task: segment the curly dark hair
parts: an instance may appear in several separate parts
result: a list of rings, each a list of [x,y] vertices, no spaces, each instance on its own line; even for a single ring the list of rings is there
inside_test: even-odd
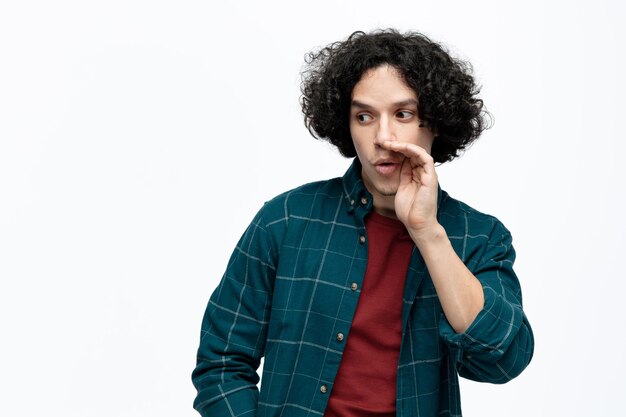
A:
[[[349,119],[352,90],[365,72],[385,64],[392,66],[400,72],[409,86],[415,91],[418,97],[418,111],[420,120],[436,134],[430,153],[435,162],[442,163],[452,160],[464,149],[480,136],[481,132],[491,126],[492,117],[483,107],[483,102],[478,96],[480,89],[472,75],[472,67],[470,63],[451,57],[446,48],[420,33],[412,32],[402,34],[392,28],[366,33],[360,31],[354,32],[347,40],[333,43],[318,51],[308,53],[305,57],[306,66],[302,73],[301,104],[306,127],[315,138],[327,140],[336,146],[344,157],[355,157],[356,153],[349,129]]]

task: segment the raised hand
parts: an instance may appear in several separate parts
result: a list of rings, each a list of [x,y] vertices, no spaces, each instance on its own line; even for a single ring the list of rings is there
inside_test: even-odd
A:
[[[413,144],[394,141],[387,141],[382,144],[383,148],[400,153],[405,156],[401,169],[399,186],[394,201],[396,216],[402,221],[409,232],[415,238],[429,234],[439,226],[436,218],[437,212],[437,202],[438,180],[433,159],[424,148]]]

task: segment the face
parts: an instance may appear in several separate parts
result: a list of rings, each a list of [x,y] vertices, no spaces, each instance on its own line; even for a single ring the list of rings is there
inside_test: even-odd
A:
[[[404,156],[380,147],[384,141],[397,141],[415,144],[423,148],[430,154],[434,136],[428,128],[422,127],[417,111],[417,93],[407,85],[402,76],[396,69],[388,65],[383,65],[365,72],[353,89],[350,113],[350,131],[357,154],[362,166],[362,177],[365,185],[374,198],[374,208],[393,210],[394,197],[399,185],[400,169]]]

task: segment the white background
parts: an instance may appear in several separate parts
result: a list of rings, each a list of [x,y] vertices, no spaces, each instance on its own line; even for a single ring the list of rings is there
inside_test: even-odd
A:
[[[438,168],[441,186],[451,195],[501,219],[512,232],[518,255],[516,266],[524,291],[525,309],[535,330],[536,346],[534,361],[519,378],[503,386],[462,382],[465,416],[613,416],[623,412],[626,365],[624,238],[625,118],[625,8],[617,1],[474,1],[408,2],[338,1],[288,2],[126,1],[1,1],[0,14],[0,416],[195,416],[191,403],[196,393],[190,381],[204,308],[241,233],[263,202],[283,191],[306,182],[342,175],[349,163],[327,144],[312,139],[304,128],[299,106],[299,76],[305,52],[348,36],[352,31],[389,27],[418,30],[450,46],[452,53],[472,61],[488,109],[495,117],[495,124],[462,158]]]

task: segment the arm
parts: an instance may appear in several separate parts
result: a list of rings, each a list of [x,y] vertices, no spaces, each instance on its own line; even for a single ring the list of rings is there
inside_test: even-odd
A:
[[[511,234],[500,222],[496,221],[489,237],[483,256],[472,272],[481,284],[484,296],[484,306],[469,327],[462,333],[456,333],[443,315],[440,321],[440,335],[449,346],[452,354],[456,360],[459,374],[469,379],[483,382],[504,383],[520,374],[531,360],[534,348],[534,337],[529,323],[522,309],[522,298],[520,285],[513,268],[515,257]]]
[[[465,265],[454,250],[444,228],[438,224],[431,233],[424,233],[417,235],[413,238],[420,253],[424,260],[434,285],[445,315],[448,321],[456,333],[464,333],[484,306],[483,288],[480,282]]]
[[[444,313],[440,322],[440,335],[449,346],[461,375],[474,380],[498,383],[506,382],[519,374],[531,360],[534,346],[532,331],[522,309],[520,285],[513,270],[515,255],[509,231],[499,222],[495,220],[483,255],[476,268],[470,271],[454,251],[444,229],[437,221],[437,175],[435,171],[433,158],[421,147],[411,144],[387,141],[383,146],[388,149],[405,155],[399,185],[394,204],[397,216],[404,223],[423,257],[434,285]]]
[[[401,168],[399,185],[394,201],[394,206],[397,217],[403,222],[424,259],[446,317],[457,332],[465,331],[484,305],[483,291],[480,283],[456,254],[444,229],[437,221],[437,197],[438,181],[433,158],[422,148],[414,144],[388,141],[383,144],[385,148],[403,154],[405,158]]]
[[[219,285],[211,296],[203,319],[200,343],[197,358],[197,365],[192,374],[192,380],[198,392],[193,407],[203,416],[223,416],[256,415],[258,396],[257,384],[259,380],[257,372],[264,349],[271,305],[271,291],[274,279],[276,252],[270,236],[264,225],[263,226],[262,209],[244,233],[230,259],[225,273]]]

